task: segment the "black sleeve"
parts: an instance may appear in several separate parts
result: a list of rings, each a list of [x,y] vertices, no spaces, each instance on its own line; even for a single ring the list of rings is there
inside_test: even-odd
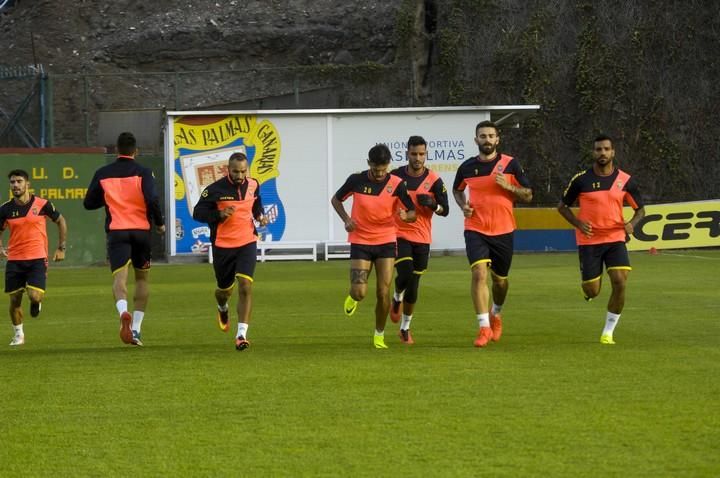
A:
[[[564,192],[561,201],[567,206],[572,206],[575,202],[579,195],[581,191],[580,184],[580,178],[583,173],[581,173],[574,176],[571,180]]]
[[[353,174],[348,177],[343,185],[339,188],[335,194],[335,198],[342,202],[346,200],[349,195],[354,191],[354,187],[358,180],[357,174]]]
[[[164,220],[160,206],[158,197],[155,192],[154,183],[154,177],[152,171],[149,169],[144,169],[142,173],[142,188],[145,201],[147,207],[150,215],[153,219],[155,225],[160,226],[164,225]]]
[[[631,175],[626,185],[626,194],[630,196],[635,203],[636,207],[633,209],[639,209],[645,206],[641,197],[640,189],[638,183],[634,178],[635,177]]]
[[[512,162],[513,164],[513,168],[512,170],[515,177],[518,182],[522,187],[532,189],[531,184],[524,170],[521,165],[517,159],[513,158]]]
[[[262,204],[262,200],[260,194],[260,186],[258,182],[254,195],[254,201],[252,211],[253,216],[257,221],[264,213],[264,209]]]
[[[61,215],[60,213],[54,206],[50,201],[46,201],[46,202],[42,209],[43,213],[48,217],[54,222],[56,222]]]
[[[195,221],[211,224],[219,222],[220,214],[217,208],[217,205],[209,186],[203,190],[203,191],[198,202],[194,207],[192,216]]]
[[[104,192],[100,183],[97,172],[96,172],[92,179],[85,196],[83,203],[84,208],[88,210],[94,210],[105,206]]]
[[[464,180],[463,167],[462,163],[461,165],[456,172],[455,178],[453,184],[453,190],[461,190],[460,187]],[[462,191],[466,188],[463,186]]]
[[[400,182],[395,190],[394,195],[398,197],[408,211],[413,211],[416,209],[411,197],[409,196],[405,182]]]
[[[438,214],[445,217],[449,215],[449,208],[447,191],[443,181],[438,177],[431,189],[437,203],[442,207],[442,212]]]

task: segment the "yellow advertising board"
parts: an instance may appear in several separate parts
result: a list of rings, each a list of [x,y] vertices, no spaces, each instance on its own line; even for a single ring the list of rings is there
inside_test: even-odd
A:
[[[638,225],[628,246],[629,250],[667,249],[709,247],[720,247],[720,200],[651,205],[645,206],[646,216]],[[627,221],[632,216],[633,212],[628,206],[624,211],[624,216]]]

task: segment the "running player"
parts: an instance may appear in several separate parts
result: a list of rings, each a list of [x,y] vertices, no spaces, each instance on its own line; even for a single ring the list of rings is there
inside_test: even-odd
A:
[[[403,180],[416,207],[417,220],[409,224],[396,216],[398,253],[395,263],[396,272],[395,289],[390,311],[390,317],[393,322],[401,321],[399,335],[403,343],[410,344],[414,343],[410,330],[410,326],[418,296],[419,278],[425,273],[429,260],[430,245],[432,241],[432,219],[434,215],[447,216],[449,211],[447,191],[440,176],[426,167],[427,151],[427,142],[420,136],[411,136],[408,140],[406,153],[408,164],[391,172]]]
[[[502,334],[502,321],[501,312],[509,288],[508,277],[514,251],[513,234],[516,227],[513,211],[514,201],[531,202],[532,190],[523,169],[517,159],[496,151],[500,141],[499,129],[492,121],[482,121],[475,128],[475,141],[479,148],[479,155],[464,161],[457,171],[453,187],[454,197],[465,218],[465,239],[467,256],[471,267],[471,294],[479,327],[477,338],[473,344],[477,347],[484,347],[491,341],[499,341]],[[492,279],[492,309],[489,304],[490,292],[487,285],[488,268]],[[469,197],[464,193],[467,188],[469,192]]]
[[[9,311],[15,334],[9,345],[16,346],[25,344],[22,304],[23,294],[26,290],[30,301],[30,317],[38,317],[41,311],[43,297],[45,292],[48,262],[48,240],[46,228],[46,218],[52,220],[58,226],[58,245],[53,256],[53,261],[61,261],[65,259],[67,228],[65,219],[55,208],[51,202],[31,194],[29,188],[30,184],[28,173],[23,170],[17,169],[10,172],[8,176],[13,198],[0,206],[0,238],[5,228],[10,228],[10,236],[7,249],[3,247],[0,239],[0,256],[8,259],[5,271],[5,291],[10,297]]]
[[[331,199],[331,203],[344,225],[351,247],[350,290],[344,304],[344,312],[348,317],[354,314],[360,301],[366,296],[368,287],[368,276],[374,265],[376,273],[376,294],[374,346],[379,349],[387,348],[384,339],[384,331],[390,304],[390,284],[392,279],[393,265],[397,253],[395,215],[405,222],[413,222],[416,218],[415,207],[402,180],[397,176],[387,174],[392,154],[384,144],[378,144],[369,150],[367,163],[370,169],[349,176],[345,182]],[[351,215],[347,214],[343,202],[352,196],[353,200]]]
[[[605,325],[600,338],[600,344],[615,345],[613,334],[624,306],[626,282],[631,269],[626,244],[635,227],[646,215],[637,183],[632,176],[616,167],[614,163],[615,153],[612,140],[608,135],[601,135],[595,138],[592,153],[594,162],[592,167],[573,176],[558,206],[558,211],[576,230],[583,292],[588,302],[600,293],[604,263],[613,289],[608,302]],[[623,212],[623,203],[629,204],[634,210],[632,218],[625,223]],[[579,209],[577,217],[569,207],[578,201]]]

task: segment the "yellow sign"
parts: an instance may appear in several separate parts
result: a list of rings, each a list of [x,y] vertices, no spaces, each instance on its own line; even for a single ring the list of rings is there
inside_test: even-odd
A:
[[[635,229],[632,239],[627,245],[629,250],[647,250],[653,247],[659,249],[691,248],[702,247],[720,247],[720,200],[652,205],[645,205],[646,216]],[[626,221],[632,217],[633,211],[629,207],[624,209],[624,216]]]

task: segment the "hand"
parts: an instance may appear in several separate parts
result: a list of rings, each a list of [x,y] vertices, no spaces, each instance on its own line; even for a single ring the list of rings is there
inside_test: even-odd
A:
[[[57,248],[55,252],[53,257],[53,261],[60,262],[58,261],[63,261],[65,258],[65,250],[60,248]]]
[[[355,230],[356,229],[356,225],[353,219],[352,218],[348,218],[344,225],[345,229],[347,232],[351,232]]]
[[[437,207],[437,203],[432,195],[426,194],[419,194],[415,197],[417,197],[418,204],[419,204],[428,208],[434,211]]]
[[[592,226],[590,223],[582,222],[584,221],[579,221],[579,223],[577,227],[584,235],[588,237],[592,237],[593,233]]]
[[[233,215],[235,211],[235,209],[233,206],[229,206],[219,211],[220,218],[220,222],[224,221],[229,217]]]
[[[473,215],[474,211],[474,207],[473,209],[467,202],[466,204],[464,204],[462,208],[463,214],[465,218],[469,218]]]
[[[624,224],[625,231],[627,235],[632,235],[634,232],[634,227],[631,222],[628,222]]]
[[[164,234],[166,231],[166,226],[164,225],[159,225],[161,226],[156,226],[156,229],[157,233],[162,234]]]
[[[497,185],[498,185],[503,189],[513,194],[517,194],[518,188],[513,185],[508,181],[506,176],[502,173],[497,173],[495,179]]]
[[[403,209],[399,209],[398,211],[398,215],[402,221],[407,223],[411,223],[415,222],[417,218],[415,210],[407,211]]]
[[[266,215],[261,215],[258,220],[258,223],[262,226],[266,226],[269,222],[269,221]]]
[[[505,175],[504,174],[500,172],[496,174],[495,180],[496,184],[500,186],[503,189],[510,191],[512,190],[512,186],[508,181]]]
[[[5,258],[9,257],[8,256],[8,253],[6,248],[2,246],[0,246],[0,257]]]

